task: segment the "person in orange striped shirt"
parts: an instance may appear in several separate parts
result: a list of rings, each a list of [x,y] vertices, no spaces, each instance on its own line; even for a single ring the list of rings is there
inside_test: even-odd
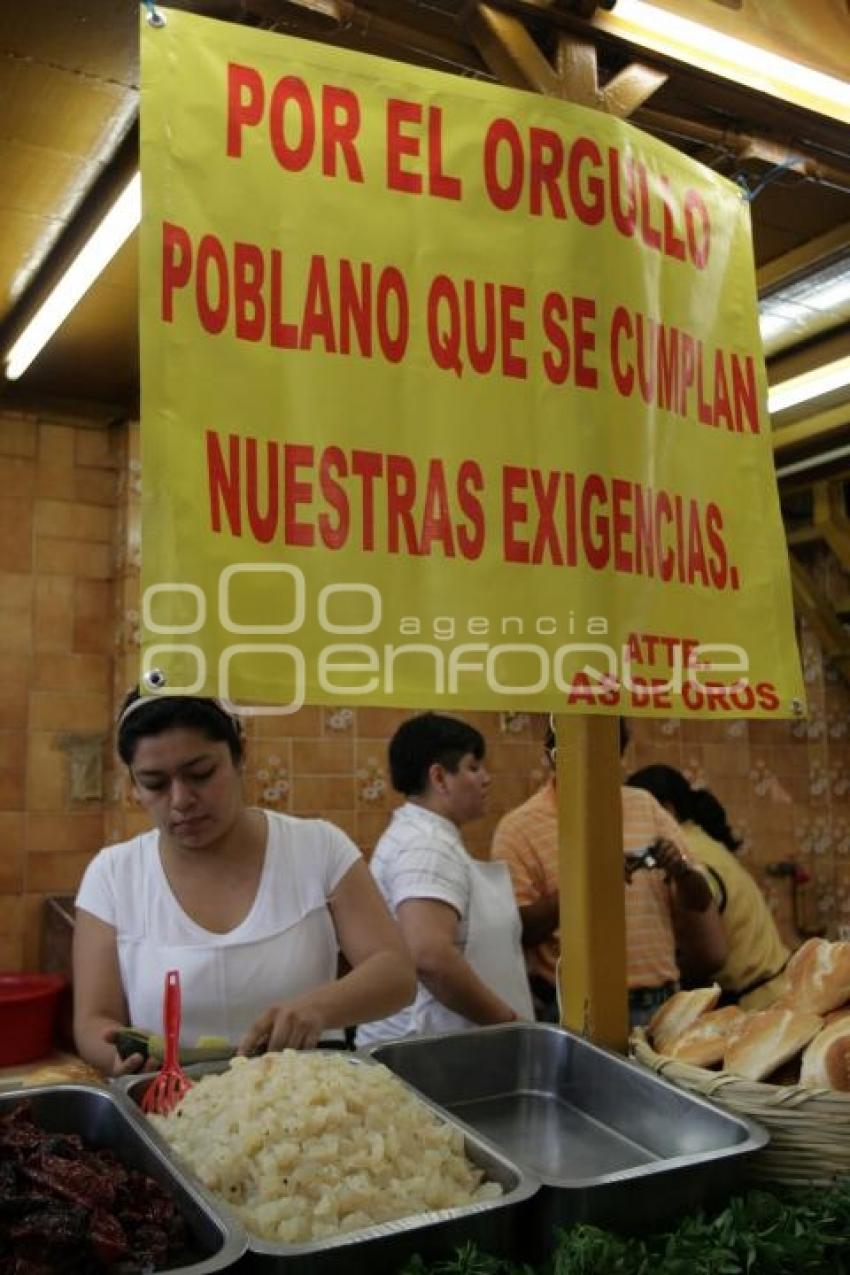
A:
[[[649,793],[639,789],[623,787],[623,847],[626,864],[625,890],[627,973],[630,1024],[643,1024],[678,987],[680,963],[690,979],[707,979],[726,959],[726,938],[706,875],[687,852],[678,824]],[[531,983],[543,1017],[554,1018],[556,967],[559,955],[558,830],[554,773],[543,788],[501,820],[494,834],[492,856],[508,863],[523,924],[523,940]],[[628,861],[639,856],[651,845],[655,869],[630,870]],[[553,758],[554,734],[547,733],[546,749],[550,764]],[[625,723],[621,721],[621,753],[629,740]]]

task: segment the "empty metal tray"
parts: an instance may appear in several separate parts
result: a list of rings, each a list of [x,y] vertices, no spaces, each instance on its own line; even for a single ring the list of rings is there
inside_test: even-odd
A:
[[[176,1171],[170,1159],[162,1153],[158,1140],[152,1138],[147,1123],[139,1113],[129,1109],[116,1092],[94,1086],[64,1084],[20,1089],[0,1095],[0,1115],[24,1102],[30,1105],[34,1122],[48,1132],[78,1134],[93,1147],[110,1149],[130,1168],[137,1169],[153,1178],[174,1201],[187,1222],[199,1260],[190,1264],[168,1268],[168,1275],[207,1275],[232,1267],[245,1251],[247,1242],[243,1228],[220,1213],[207,1193]]]
[[[745,1159],[765,1145],[768,1135],[759,1127],[679,1089],[633,1063],[561,1028],[538,1024],[512,1024],[454,1034],[398,1041],[372,1047],[368,1052],[419,1091],[498,1145],[506,1154],[538,1175],[544,1186],[531,1205],[537,1224],[528,1231],[551,1237],[551,1227],[581,1220],[633,1229],[651,1226],[728,1194],[738,1182]]]
[[[297,1244],[272,1243],[248,1232],[248,1252],[240,1269],[283,1275],[351,1275],[352,1271],[368,1271],[370,1275],[394,1275],[415,1252],[427,1261],[450,1257],[458,1245],[472,1240],[488,1251],[517,1258],[525,1251],[524,1237],[520,1235],[520,1209],[539,1189],[539,1180],[532,1170],[516,1165],[505,1151],[459,1121],[420,1092],[418,1096],[444,1120],[462,1129],[467,1157],[503,1188],[502,1197],[461,1207],[422,1213],[323,1240]],[[126,1098],[137,1105],[153,1078],[150,1074],[133,1077],[122,1085]],[[196,1180],[191,1169],[151,1127],[150,1134],[182,1175],[192,1182]],[[227,1070],[228,1062],[191,1065],[185,1071],[194,1078]],[[352,1066],[374,1065],[370,1059],[348,1055]]]

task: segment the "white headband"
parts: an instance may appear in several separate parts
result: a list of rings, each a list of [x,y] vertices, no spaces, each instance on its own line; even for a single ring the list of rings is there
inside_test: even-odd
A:
[[[120,730],[128,719],[137,709],[154,703],[160,700],[172,700],[191,699],[195,697],[172,695],[161,695],[141,696],[129,703],[119,716],[117,727]],[[213,704],[232,724],[238,736],[241,725],[238,720],[225,705],[222,701],[214,697],[205,697],[202,702]]]

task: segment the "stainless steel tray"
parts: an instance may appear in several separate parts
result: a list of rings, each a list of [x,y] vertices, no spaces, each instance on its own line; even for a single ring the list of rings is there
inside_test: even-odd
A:
[[[370,1275],[394,1275],[415,1252],[428,1261],[452,1256],[457,1246],[471,1240],[490,1252],[519,1258],[521,1208],[539,1190],[539,1180],[532,1170],[520,1167],[500,1148],[452,1116],[420,1093],[419,1097],[443,1119],[462,1129],[466,1153],[470,1160],[484,1170],[487,1178],[503,1186],[502,1197],[458,1208],[427,1212],[320,1241],[298,1244],[275,1244],[247,1233],[248,1253],[238,1269],[285,1275],[348,1275],[355,1271],[368,1271]],[[149,1135],[173,1164],[177,1172],[188,1181],[196,1182],[191,1169],[151,1127]],[[144,1074],[121,1084],[127,1101],[138,1104],[153,1077]],[[184,1070],[193,1077],[228,1069],[228,1062],[192,1065]],[[351,1066],[373,1065],[370,1059],[349,1056]]]
[[[766,1131],[662,1080],[636,1064],[560,1028],[539,1024],[512,1024],[461,1033],[393,1042],[371,1048],[368,1052],[419,1091],[501,1147],[506,1154],[539,1176],[544,1186],[530,1206],[536,1218],[528,1233],[551,1236],[551,1227],[581,1220],[633,1229],[653,1225],[727,1195],[739,1181],[747,1158],[767,1143]]]
[[[111,1149],[129,1167],[142,1171],[158,1182],[177,1205],[187,1222],[196,1248],[204,1256],[196,1262],[168,1269],[168,1275],[205,1275],[231,1268],[245,1251],[247,1242],[244,1230],[219,1212],[208,1193],[176,1172],[168,1157],[164,1156],[157,1140],[151,1137],[146,1121],[111,1090],[88,1085],[63,1084],[20,1089],[0,1095],[0,1114],[24,1102],[30,1103],[35,1123],[50,1132],[79,1134],[94,1147]]]

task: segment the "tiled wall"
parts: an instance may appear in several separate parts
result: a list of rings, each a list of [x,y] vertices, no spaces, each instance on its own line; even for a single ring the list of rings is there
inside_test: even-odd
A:
[[[42,901],[46,894],[73,892],[85,863],[98,846],[146,827],[114,756],[110,736],[115,707],[137,674],[140,545],[138,427],[96,431],[69,424],[0,417],[0,969],[38,968]],[[815,641],[804,633],[804,666],[812,714],[807,722],[766,724],[745,722],[637,722],[627,766],[667,760],[717,792],[746,841],[742,857],[758,875],[774,862],[795,858],[813,877],[801,895],[801,918],[808,928],[850,926],[850,690],[823,664]],[[385,774],[386,741],[405,713],[340,705],[250,723],[246,780],[250,801],[299,814],[321,814],[342,826],[366,852],[371,850],[396,801]],[[489,816],[465,830],[471,851],[485,856],[496,819],[531,793],[543,778],[540,744],[541,718],[524,714],[465,713],[485,734],[494,781]],[[67,752],[71,735],[103,743],[103,796],[93,795],[93,769],[85,773],[85,757]],[[763,877],[767,895],[786,928],[791,917],[788,879]]]
[[[38,967],[41,911],[45,895],[71,891],[103,831],[102,801],[97,792],[97,774],[112,711],[113,551],[121,434],[67,422],[0,413],[0,971]]]

